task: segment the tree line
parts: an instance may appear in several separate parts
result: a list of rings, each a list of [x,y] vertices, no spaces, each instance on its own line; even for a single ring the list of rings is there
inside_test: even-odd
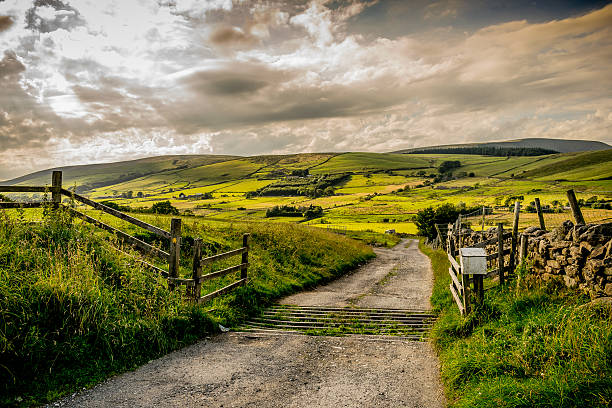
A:
[[[455,154],[478,155],[503,157],[514,156],[536,156],[552,154],[556,154],[560,152],[554,150],[534,147],[504,147],[482,146],[475,146],[473,147],[441,147],[427,148],[409,152],[407,154]]]

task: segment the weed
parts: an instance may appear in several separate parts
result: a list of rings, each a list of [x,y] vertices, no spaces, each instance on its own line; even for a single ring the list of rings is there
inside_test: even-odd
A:
[[[484,304],[467,317],[461,317],[452,300],[447,298],[448,286],[447,265],[443,262],[444,252],[423,247],[424,252],[431,258],[434,269],[435,280],[432,303],[442,311],[434,327],[433,338],[440,357],[442,377],[445,384],[451,407],[608,407],[612,402],[612,309],[584,305],[587,299],[573,290],[541,285],[518,285],[498,286],[486,291]],[[524,281],[530,266],[525,262],[517,268],[517,275]]]

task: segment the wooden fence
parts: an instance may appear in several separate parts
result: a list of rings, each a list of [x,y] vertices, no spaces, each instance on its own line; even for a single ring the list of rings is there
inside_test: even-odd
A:
[[[80,195],[62,188],[62,171],[52,171],[52,186],[0,186],[0,192],[19,193],[51,193],[51,200],[47,202],[0,202],[0,209],[21,208],[35,208],[49,205],[55,209],[62,207],[72,215],[98,227],[114,234],[143,254],[156,257],[167,263],[168,267],[167,271],[143,260],[137,259],[143,266],[158,273],[167,280],[170,290],[184,284],[187,288],[187,294],[196,301],[202,303],[229,292],[239,286],[247,284],[248,258],[248,234],[243,234],[243,244],[241,248],[202,259],[202,239],[195,239],[193,250],[193,272],[191,278],[179,278],[179,272],[181,241],[181,229],[182,221],[178,218],[172,218],[170,232]],[[157,236],[169,242],[169,251],[167,252],[113,227],[80,211],[62,204],[61,199],[62,195],[144,229]],[[240,279],[232,284],[211,293],[202,296],[201,292],[202,282],[208,280],[226,275],[240,270]],[[234,266],[202,275],[202,266],[237,255],[241,255],[241,263]]]
[[[446,236],[446,252],[450,263],[449,272],[451,279],[449,289],[462,315],[469,314],[472,308],[472,304],[482,302],[484,297],[484,279],[498,277],[498,282],[501,286],[511,279],[515,268],[521,261],[527,257],[527,235],[519,233],[518,228],[520,213],[520,203],[515,201],[512,231],[504,231],[503,223],[497,223],[497,237],[484,240],[484,231],[480,232],[481,242],[471,244],[465,248],[479,248],[490,249],[485,253],[486,269],[477,273],[469,273],[462,268],[463,263],[461,259],[457,259],[460,254],[460,250],[466,237],[462,233],[461,215],[454,224],[449,224]],[[568,190],[567,195],[576,224],[585,224],[584,220],[573,190]],[[538,213],[540,228],[544,229],[544,222],[540,208],[540,201],[536,197],[535,202]],[[436,226],[439,238],[443,236],[441,230]],[[490,247],[496,243],[495,250],[491,251]]]

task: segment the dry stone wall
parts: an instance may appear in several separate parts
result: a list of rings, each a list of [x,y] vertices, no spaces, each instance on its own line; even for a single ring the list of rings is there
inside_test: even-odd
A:
[[[562,226],[551,231],[545,231],[535,227],[529,227],[521,233],[528,235],[528,256],[533,262],[533,268],[537,277],[544,281],[558,280],[570,287],[576,287],[589,294],[591,298],[612,297],[612,223],[600,224],[574,225],[571,221],[566,221]],[[492,228],[482,233],[477,233],[466,230],[463,246],[469,246],[485,239],[491,239],[497,236],[496,228]],[[487,247],[487,253],[495,252],[497,248],[496,244]],[[505,241],[505,245],[509,245],[509,241]]]

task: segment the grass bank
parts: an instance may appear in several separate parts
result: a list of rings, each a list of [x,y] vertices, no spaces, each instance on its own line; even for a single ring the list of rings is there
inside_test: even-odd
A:
[[[432,305],[441,313],[433,332],[433,339],[440,358],[441,372],[450,407],[556,407],[609,407],[612,403],[612,308],[587,305],[588,299],[576,292],[559,286],[534,285],[517,287],[515,281],[504,287],[495,287],[485,292],[484,304],[479,311],[465,318],[461,317],[449,293],[448,261],[443,251],[431,249],[421,243],[421,250],[430,257],[435,275]],[[522,266],[521,275],[528,272],[527,266]]]
[[[0,406],[37,405],[98,382],[110,375],[134,368],[154,358],[189,344],[218,329],[218,323],[230,326],[279,297],[334,278],[373,256],[371,249],[361,243],[322,231],[286,224],[187,224],[184,229],[185,243],[195,237],[203,237],[205,252],[209,254],[239,247],[243,232],[251,232],[249,284],[206,305],[196,306],[185,301],[180,291],[170,292],[161,278],[139,268],[133,258],[117,251],[108,238],[85,225],[78,225],[65,215],[46,217],[34,224],[20,221],[0,211]],[[222,277],[205,288],[209,292],[227,283]],[[185,252],[182,274],[188,273],[189,255]]]

